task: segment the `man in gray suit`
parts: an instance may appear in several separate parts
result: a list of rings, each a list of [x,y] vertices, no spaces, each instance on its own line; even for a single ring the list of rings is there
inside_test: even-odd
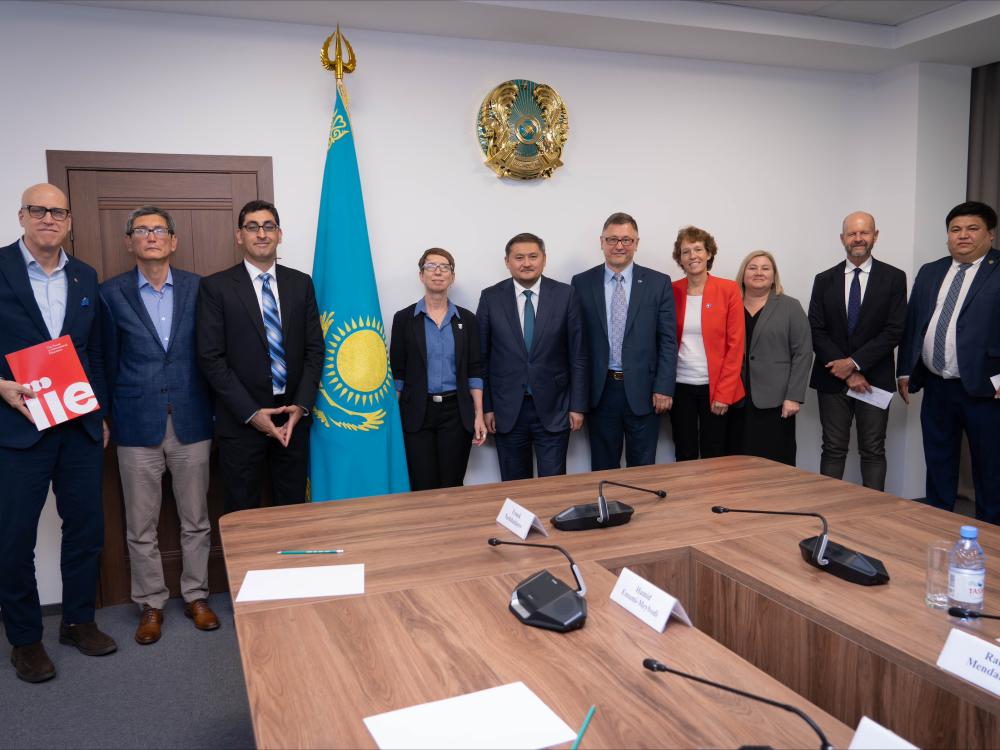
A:
[[[573,277],[572,284],[580,301],[588,350],[590,379],[590,438],[592,470],[619,468],[624,444],[627,466],[654,464],[659,430],[659,415],[671,408],[676,376],[677,350],[675,310],[670,278],[662,273],[633,264],[633,258],[639,247],[637,223],[629,214],[617,212],[605,221],[599,241],[606,262]]]

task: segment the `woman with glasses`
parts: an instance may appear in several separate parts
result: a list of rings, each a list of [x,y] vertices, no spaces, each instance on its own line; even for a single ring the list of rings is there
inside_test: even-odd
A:
[[[726,455],[727,447],[727,413],[731,405],[743,399],[744,391],[740,376],[743,359],[745,338],[742,303],[739,287],[733,281],[717,278],[709,274],[718,250],[714,237],[703,229],[689,226],[679,231],[674,244],[673,258],[685,273],[685,278],[672,283],[677,315],[678,356],[676,389],[670,414],[677,461]]]
[[[455,263],[452,254],[440,248],[425,250],[418,262],[419,277],[425,288],[424,298],[395,314],[391,331],[390,360],[399,400],[411,491],[462,486],[472,445],[482,445],[487,435],[483,415],[479,333],[474,313],[453,304],[448,297],[448,290],[455,280]]]
[[[731,411],[730,453],[759,456],[794,466],[796,461],[795,416],[805,399],[812,361],[812,342],[809,322],[800,304],[796,299],[784,294],[774,257],[768,251],[758,250],[750,253],[742,262],[736,280],[742,292],[746,333],[746,353],[741,377],[747,394],[743,405]]]

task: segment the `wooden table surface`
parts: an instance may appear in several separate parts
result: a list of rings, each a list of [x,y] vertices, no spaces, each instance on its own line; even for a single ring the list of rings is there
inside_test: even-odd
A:
[[[231,590],[234,599],[248,570],[364,562],[366,595],[332,600],[293,600],[235,604],[235,617],[258,747],[371,746],[362,717],[522,679],[571,726],[576,726],[591,702],[599,704],[599,714],[583,746],[813,746],[810,729],[795,717],[667,675],[653,675],[640,667],[647,654],[678,668],[799,705],[818,721],[835,745],[846,746],[851,734],[835,717],[855,725],[860,707],[802,686],[822,683],[822,675],[798,681],[787,672],[805,672],[813,655],[802,627],[794,632],[803,642],[786,644],[774,633],[758,632],[756,615],[731,617],[726,594],[714,593],[722,579],[850,643],[855,642],[992,717],[1000,714],[1000,700],[937,669],[934,663],[953,620],[923,605],[924,554],[929,540],[956,537],[962,518],[891,496],[753,457],[727,458],[327,503],[245,511],[225,516],[220,523]],[[571,582],[568,567],[555,551],[487,545],[488,537],[516,538],[494,521],[506,496],[540,516],[550,538],[533,533],[527,541],[561,543],[586,570],[590,618],[585,629],[565,636],[522,626],[505,608],[516,581],[543,567]],[[797,541],[820,532],[819,521],[795,517],[712,514],[711,506],[821,512],[829,519],[832,539],[884,560],[893,580],[886,586],[866,588],[842,582],[802,562]],[[702,632],[674,623],[661,636],[606,599],[616,571],[626,565],[677,595],[703,628],[796,690],[826,707],[831,717]],[[571,533],[552,529],[548,518],[569,505],[594,501],[600,478],[667,490],[668,499],[609,486],[605,495],[636,507],[632,522],[622,527]],[[345,548],[346,554],[333,558],[277,556],[277,549]],[[981,532],[992,571],[1000,553],[1000,533],[992,527]],[[773,608],[759,621],[780,631],[782,614]],[[863,692],[865,680],[839,674],[839,682]],[[995,637],[1000,629],[976,624],[972,630]],[[932,737],[956,737],[952,724]],[[610,687],[634,698],[612,700]],[[989,577],[988,601],[997,588]],[[769,657],[753,658],[762,647]]]

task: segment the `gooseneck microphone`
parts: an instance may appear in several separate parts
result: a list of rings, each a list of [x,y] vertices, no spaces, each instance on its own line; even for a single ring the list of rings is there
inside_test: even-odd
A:
[[[551,519],[553,526],[559,530],[568,531],[587,530],[622,525],[629,522],[634,511],[634,507],[618,501],[607,501],[604,492],[605,485],[611,485],[653,494],[662,499],[667,496],[666,491],[645,488],[603,479],[599,484],[597,502],[572,506],[562,511]]]
[[[866,586],[886,584],[891,579],[882,561],[829,541],[828,523],[823,515],[813,512],[776,511],[749,509],[735,509],[722,506],[712,506],[711,511],[718,514],[731,513],[749,513],[760,514],[815,517],[821,520],[823,528],[822,534],[799,541],[799,546],[803,559],[808,563],[834,576],[853,583]]]
[[[587,618],[586,587],[578,566],[568,552],[559,545],[504,541],[494,537],[487,540],[490,546],[508,545],[554,549],[562,553],[568,559],[578,590],[571,590],[566,583],[552,575],[548,570],[542,570],[519,583],[511,594],[509,609],[525,625],[561,632],[565,632],[583,627]]]
[[[1000,615],[993,615],[975,611],[959,607],[948,607],[948,614],[952,617],[963,619],[995,619],[1000,620]]]
[[[672,674],[753,700],[791,712],[803,719],[813,730],[820,739],[820,750],[834,750],[828,739],[815,721],[799,708],[719,683],[697,676],[686,673],[667,666],[653,658],[645,658],[642,665],[647,669],[654,672],[664,672]]]

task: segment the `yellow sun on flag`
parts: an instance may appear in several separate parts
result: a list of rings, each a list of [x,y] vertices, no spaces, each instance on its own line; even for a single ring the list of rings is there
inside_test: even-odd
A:
[[[376,318],[366,316],[348,320],[332,331],[328,337],[327,362],[328,382],[333,393],[346,403],[364,406],[376,405],[390,390],[392,383],[383,324]]]

